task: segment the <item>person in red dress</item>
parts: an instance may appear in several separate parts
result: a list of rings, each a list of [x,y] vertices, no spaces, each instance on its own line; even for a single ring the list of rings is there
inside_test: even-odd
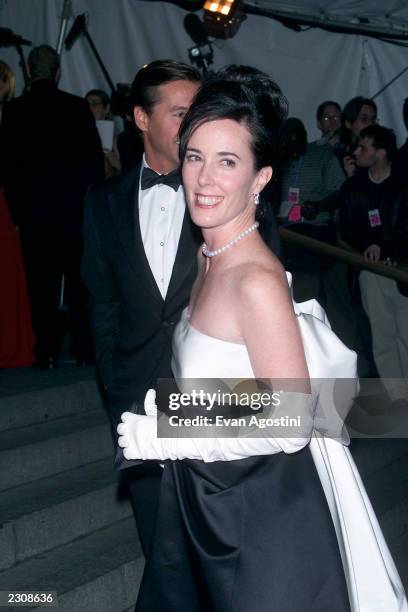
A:
[[[30,310],[27,292],[24,268],[18,232],[18,228],[11,222],[7,205],[1,183],[1,172],[0,174],[0,284],[2,297],[0,303],[0,368],[12,368],[30,366],[34,360],[33,347],[35,340],[31,323]],[[3,105],[12,97],[14,86],[14,77],[13,73],[7,64],[0,60],[0,122]]]

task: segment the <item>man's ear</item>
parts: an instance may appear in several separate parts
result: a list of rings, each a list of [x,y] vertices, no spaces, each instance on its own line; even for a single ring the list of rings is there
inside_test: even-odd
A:
[[[382,148],[380,148],[376,150],[376,158],[382,162],[386,161],[388,158],[386,150]]]
[[[133,112],[134,120],[136,125],[139,129],[140,131],[145,132],[148,130],[149,124],[149,117],[143,107],[139,106],[135,106]]]
[[[352,122],[348,120],[345,120],[345,124],[346,128],[351,129],[352,125]]]

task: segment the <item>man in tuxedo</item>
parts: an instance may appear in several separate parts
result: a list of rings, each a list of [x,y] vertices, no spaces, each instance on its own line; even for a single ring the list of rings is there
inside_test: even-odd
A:
[[[28,69],[31,80],[29,92],[9,102],[4,110],[0,131],[0,171],[12,220],[19,227],[36,342],[35,350],[37,367],[46,368],[55,366],[59,351],[60,324],[57,310],[63,273],[69,305],[69,321],[72,341],[71,352],[79,365],[92,359],[92,341],[86,303],[86,290],[81,280],[80,267],[82,252],[82,224],[84,197],[90,183],[103,178],[103,152],[94,119],[85,100],[58,89],[57,84],[60,74],[60,60],[55,50],[46,44],[32,49],[28,59]]]
[[[111,418],[115,431],[122,412],[130,410],[144,415],[143,403],[147,389],[157,387],[157,378],[171,378],[171,343],[174,327],[187,303],[196,273],[197,250],[202,241],[201,233],[194,227],[186,210],[183,188],[180,184],[178,149],[178,132],[181,121],[200,85],[200,75],[194,68],[176,61],[158,60],[142,68],[135,77],[131,92],[135,124],[142,134],[145,152],[142,161],[128,172],[91,189],[88,195],[85,216],[85,251],[82,266],[83,277],[90,292],[90,308],[97,363],[101,380],[106,390]],[[161,469],[154,461],[137,465],[126,469],[143,549],[147,552],[153,529],[158,499]],[[119,468],[133,465],[121,458],[117,464]],[[273,241],[277,247],[277,233]]]
[[[101,381],[107,392],[108,406],[114,430],[123,411],[132,410],[142,414],[145,394],[148,389],[157,385],[157,378],[171,378],[171,340],[173,329],[187,303],[196,272],[196,253],[202,239],[185,212],[185,201],[178,171],[178,130],[182,119],[200,85],[201,77],[197,70],[181,62],[169,61],[154,61],[140,70],[133,81],[131,94],[136,126],[142,133],[145,152],[142,161],[129,171],[92,188],[87,197],[85,217],[85,250],[82,265],[82,273],[90,294],[90,310],[97,364]],[[153,461],[126,469],[143,549],[147,551],[153,527],[161,474],[161,467]]]

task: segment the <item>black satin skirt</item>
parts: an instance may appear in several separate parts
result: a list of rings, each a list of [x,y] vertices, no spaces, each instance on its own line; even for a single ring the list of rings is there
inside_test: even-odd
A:
[[[350,610],[345,579],[336,536],[328,506],[308,447],[293,455],[279,454],[228,462],[205,463],[193,460],[167,462],[164,469],[155,534],[147,559],[135,612],[344,612]]]

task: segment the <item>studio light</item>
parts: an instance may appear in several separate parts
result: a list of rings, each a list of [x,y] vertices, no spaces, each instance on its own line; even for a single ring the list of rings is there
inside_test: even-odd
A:
[[[210,43],[204,45],[196,46],[188,49],[189,58],[191,63],[195,65],[205,73],[208,71],[209,67],[213,62],[214,53],[212,47]]]
[[[195,44],[196,45],[188,50],[190,61],[205,73],[207,72],[209,67],[213,62],[213,50],[203,23],[197,15],[189,12],[184,19],[184,25],[185,29]]]
[[[204,16],[203,21],[205,29],[208,35],[217,38],[221,38],[225,39],[233,37],[237,31],[241,23],[246,17],[243,11],[242,4],[242,0],[207,0],[204,4]]]

